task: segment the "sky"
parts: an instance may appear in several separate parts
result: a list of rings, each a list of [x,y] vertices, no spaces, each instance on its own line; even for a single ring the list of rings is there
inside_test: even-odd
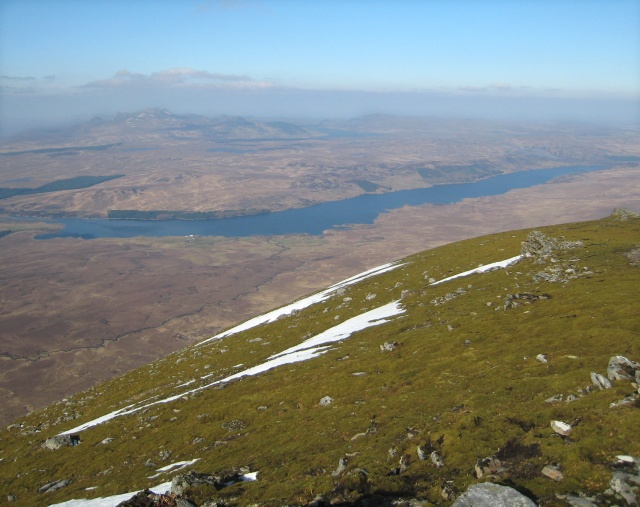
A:
[[[1,0],[0,5],[0,129],[4,132],[26,127],[68,122],[150,107],[164,107],[176,113],[223,114],[296,118],[348,117],[374,113],[438,116],[640,122],[640,3],[636,0],[55,0]]]

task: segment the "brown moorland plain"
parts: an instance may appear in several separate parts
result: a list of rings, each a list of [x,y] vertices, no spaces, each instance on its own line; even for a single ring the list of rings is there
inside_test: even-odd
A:
[[[34,231],[45,226],[20,224],[21,230],[0,238],[0,301],[0,423],[6,423],[34,409],[153,360],[187,344],[211,336],[223,328],[369,268],[427,248],[473,236],[512,229],[603,217],[615,206],[640,210],[640,164],[624,161],[609,170],[578,175],[533,188],[513,191],[503,195],[466,200],[453,205],[407,207],[381,215],[374,224],[329,231],[320,236],[292,236],[237,238],[197,238],[71,239],[36,240]],[[632,131],[600,136],[590,133],[552,136],[548,131],[512,133],[511,141],[481,143],[483,135],[470,128],[456,137],[453,131],[434,133],[434,128],[408,133],[410,129],[379,132],[385,124],[389,130],[395,121],[367,120],[378,129],[376,140],[365,138],[356,141],[314,140],[317,146],[296,151],[270,150],[258,154],[236,153],[223,155],[238,166],[251,167],[242,177],[209,168],[210,176],[230,194],[223,199],[214,199],[204,208],[205,198],[194,191],[194,206],[184,209],[237,209],[246,207],[302,205],[303,188],[317,201],[343,197],[364,191],[357,185],[346,185],[343,180],[355,169],[341,171],[335,168],[347,166],[349,143],[365,143],[357,147],[376,163],[362,164],[370,180],[394,189],[403,188],[402,164],[419,164],[426,168],[437,168],[448,149],[460,148],[445,162],[452,180],[481,178],[471,170],[474,163],[499,152],[490,166],[508,172],[506,153],[518,143],[529,157],[537,157],[537,167],[562,163],[548,157],[551,152],[564,153],[563,163],[601,162],[620,155],[631,159],[640,152],[638,138]],[[126,189],[125,177],[84,189],[17,197],[0,201],[6,212],[23,213],[34,209],[44,215],[61,211],[85,214],[104,214],[106,207],[95,203],[99,193]],[[154,150],[127,152],[137,159],[139,180],[128,182],[146,196],[122,201],[133,209],[177,209],[188,204],[189,186],[167,184],[166,193],[147,189],[144,177],[171,177],[172,170]],[[54,177],[85,175],[79,166],[63,173],[62,157],[49,157],[41,152],[24,156],[44,158],[39,172],[19,155],[3,157],[2,182],[26,178],[44,185]],[[336,182],[350,192],[328,188],[283,186],[281,181],[305,181],[301,174]],[[258,169],[270,157],[279,174],[270,188]],[[88,167],[93,175],[116,174],[121,168],[110,169],[106,159]],[[71,155],[104,157],[110,149]],[[34,145],[15,142],[13,151],[36,149]],[[242,198],[245,186],[256,190]],[[103,145],[118,139],[96,139]],[[348,126],[357,133],[359,123]],[[16,226],[6,223],[0,231]]]

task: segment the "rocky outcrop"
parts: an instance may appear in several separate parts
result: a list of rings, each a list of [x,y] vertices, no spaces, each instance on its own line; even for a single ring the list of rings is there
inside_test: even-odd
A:
[[[640,218],[639,214],[625,208],[616,208],[612,210],[610,217],[621,221],[625,221],[631,219],[635,219]]]
[[[453,504],[452,507],[536,507],[536,504],[529,498],[512,488],[491,483],[483,483],[470,486]]]
[[[521,245],[521,256],[528,258],[535,257],[537,262],[541,263],[552,255],[555,251],[573,249],[585,246],[581,241],[562,241],[546,235],[540,231],[532,231]]]
[[[62,447],[69,446],[74,446],[80,444],[80,437],[76,435],[70,435],[67,434],[63,435],[58,435],[47,439],[42,445],[43,448],[51,450],[56,450]]]

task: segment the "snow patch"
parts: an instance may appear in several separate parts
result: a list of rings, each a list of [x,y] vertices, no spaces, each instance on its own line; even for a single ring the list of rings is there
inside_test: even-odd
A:
[[[253,318],[248,320],[241,324],[201,342],[196,345],[196,347],[200,346],[211,341],[218,340],[227,336],[251,329],[259,325],[273,322],[282,316],[289,315],[294,311],[298,311],[328,299],[331,295],[339,289],[356,283],[370,277],[390,271],[404,264],[400,264],[388,263],[346,279],[336,284],[331,286],[323,291],[297,301],[291,304]]]
[[[142,490],[131,492],[107,497],[103,497],[92,499],[75,499],[60,503],[50,505],[49,507],[116,507],[118,504],[127,500]],[[166,482],[148,489],[157,494],[163,494],[171,490],[171,482]]]
[[[330,348],[327,344],[346,339],[355,332],[388,322],[390,318],[405,312],[398,300],[387,304],[354,317],[278,354],[271,356],[266,362],[239,372],[206,385],[146,404],[137,406],[131,405],[98,418],[61,433],[61,435],[77,433],[117,417],[131,414],[155,405],[171,402],[196,392],[224,383],[247,376],[253,376],[267,371],[282,365],[305,361],[326,353]]]
[[[431,286],[436,285],[458,278],[464,277],[469,275],[478,273],[482,273],[496,269],[500,269],[505,268],[516,263],[522,259],[522,255],[518,255],[508,259],[481,266],[477,268],[463,272],[457,274],[432,283],[430,284]]]

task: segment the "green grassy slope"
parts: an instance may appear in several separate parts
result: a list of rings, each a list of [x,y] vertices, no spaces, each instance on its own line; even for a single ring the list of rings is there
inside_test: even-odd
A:
[[[612,216],[601,220],[541,228],[545,234],[562,240],[583,242],[583,247],[555,251],[547,259],[528,258],[510,267],[430,286],[429,278],[438,279],[517,255],[530,230],[515,231],[472,239],[416,254],[392,271],[365,280],[294,315],[197,347],[190,347],[33,414],[0,432],[0,502],[15,494],[15,505],[47,505],[75,498],[90,498],[132,491],[161,483],[189,469],[209,473],[242,465],[260,473],[256,482],[235,484],[216,493],[230,505],[304,505],[321,493],[336,502],[356,500],[368,495],[416,497],[444,505],[443,486],[455,493],[478,481],[473,468],[477,460],[500,452],[508,471],[491,480],[515,486],[535,497],[539,505],[566,505],[560,497],[567,493],[595,494],[607,489],[616,454],[640,456],[640,412],[638,402],[611,409],[610,404],[634,393],[631,382],[615,381],[611,389],[588,392],[591,371],[605,375],[610,356],[621,355],[640,361],[640,269],[637,259],[640,242],[640,219]],[[44,439],[137,401],[174,395],[261,363],[271,356],[358,314],[398,299],[407,312],[384,324],[355,333],[322,356],[212,388],[112,420],[81,432],[82,444],[53,451],[41,448]],[[200,460],[186,469],[149,479],[161,466],[196,458]],[[568,439],[557,436],[549,426],[553,419],[575,424]],[[442,468],[418,457],[417,446],[436,451],[444,461]],[[42,484],[69,477],[73,483],[55,492],[37,493]],[[556,482],[539,473],[545,465],[557,463],[565,479]],[[543,271],[559,274],[561,281],[549,282],[536,275]],[[578,396],[575,401],[545,402],[557,394]],[[380,351],[384,342],[399,342],[392,351]],[[332,474],[346,456],[346,469],[336,476]],[[318,404],[325,395],[334,399],[328,407]],[[535,299],[507,297],[527,293]],[[196,381],[187,387],[175,387],[192,379]],[[547,364],[535,359],[546,353]],[[401,457],[407,465],[398,473]],[[518,303],[504,310],[507,300]]]

